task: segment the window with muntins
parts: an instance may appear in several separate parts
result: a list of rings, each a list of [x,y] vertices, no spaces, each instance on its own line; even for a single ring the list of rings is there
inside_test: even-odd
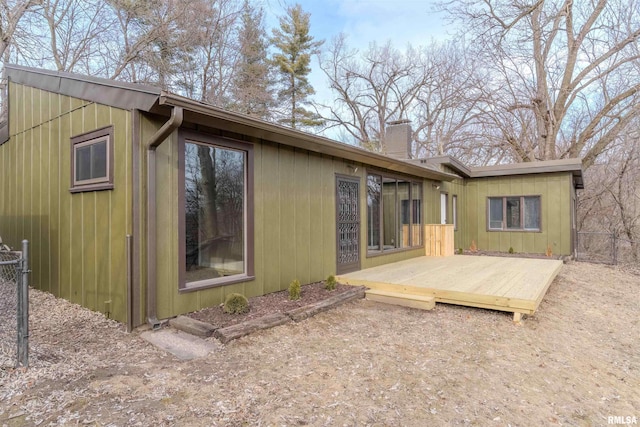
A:
[[[76,136],[71,138],[71,153],[72,159],[71,186],[70,192],[93,191],[111,189],[113,188],[113,127],[110,126]]]
[[[421,228],[422,216],[422,187],[420,183],[404,179],[376,174],[368,174],[367,179],[367,243],[368,253],[379,253],[388,251],[421,246],[423,244]]]
[[[541,225],[541,205],[540,196],[508,196],[506,197],[490,197],[488,200],[488,229],[495,231],[540,231]]]
[[[251,231],[248,226],[249,189],[248,180],[249,157],[247,151],[234,146],[221,145],[212,144],[186,140],[184,144],[184,265],[183,288],[196,288],[220,285],[248,277],[252,270],[248,256],[249,250],[248,239]]]

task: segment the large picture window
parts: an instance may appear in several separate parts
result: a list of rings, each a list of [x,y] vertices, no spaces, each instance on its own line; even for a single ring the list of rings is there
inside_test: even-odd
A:
[[[422,246],[422,207],[421,184],[404,179],[375,174],[368,174],[367,179],[367,238],[368,252],[373,253]]]
[[[113,127],[110,126],[75,136],[71,138],[71,156],[72,160],[71,183],[71,192],[92,191],[109,189],[113,189]]]
[[[252,231],[248,220],[250,204],[249,183],[249,152],[234,144],[222,146],[223,141],[217,141],[215,145],[187,139],[184,143],[184,222],[183,287],[188,288],[225,284],[231,281],[245,280],[252,273],[249,246]]]
[[[516,230],[535,231],[539,231],[541,222],[541,207],[540,196],[510,196],[506,197],[490,197],[488,200],[488,229],[498,231],[512,231]]]

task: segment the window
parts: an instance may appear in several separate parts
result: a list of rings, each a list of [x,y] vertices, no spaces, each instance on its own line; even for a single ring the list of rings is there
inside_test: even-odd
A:
[[[541,222],[541,207],[540,196],[511,196],[507,197],[490,197],[488,201],[488,226],[489,230],[496,230],[509,231],[514,230],[539,231]]]
[[[458,223],[457,206],[457,195],[453,195],[452,198],[452,213],[453,219],[454,231],[457,231],[458,227]]]
[[[381,230],[381,197],[382,179],[380,176],[372,175],[368,175],[367,180],[367,230],[368,250],[381,250],[380,236]]]
[[[374,174],[368,174],[367,179],[367,244],[369,253],[379,252],[421,246],[422,242],[421,224],[422,220],[422,184],[404,179]]]
[[[198,138],[198,140],[185,139],[182,147],[183,153],[184,176],[183,195],[183,236],[182,259],[183,265],[181,283],[182,289],[196,289],[252,279],[253,230],[251,217],[252,213],[251,174],[251,148],[246,144],[228,142],[223,140],[213,140],[206,143],[199,141],[206,138]]]
[[[412,190],[411,194],[412,202],[412,238],[411,242],[413,246],[422,246],[423,244],[422,216],[422,206],[421,202],[422,196],[422,187],[420,183],[413,182],[412,185]]]
[[[448,194],[446,193],[441,193],[440,209],[441,215],[441,224],[447,224],[448,204]]]
[[[113,189],[113,127],[109,126],[76,136],[71,138],[71,170],[71,192],[91,191]]]

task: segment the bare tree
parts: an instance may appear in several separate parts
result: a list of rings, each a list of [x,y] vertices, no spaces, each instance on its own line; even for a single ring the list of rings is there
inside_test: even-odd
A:
[[[19,27],[19,22],[28,10],[39,4],[39,0],[21,0],[17,1],[5,0],[1,0],[0,5],[0,59],[4,61],[8,58],[5,55],[12,42],[15,33]]]
[[[186,95],[206,102],[225,107],[230,104],[230,94],[233,84],[234,71],[239,60],[239,46],[237,40],[237,29],[242,13],[242,5],[233,0],[219,0],[214,2],[205,1],[204,6],[201,10],[201,22],[199,28],[193,28],[195,38],[192,52],[177,75]]]
[[[202,33],[208,17],[208,10],[214,3],[203,0],[154,0],[145,2],[122,2],[121,5],[124,9],[124,18],[120,21],[136,29],[136,31],[121,33],[128,41],[124,44],[131,49],[120,56],[131,60],[126,66],[136,75],[135,81],[142,81],[158,85],[163,88],[177,91],[182,88],[182,81],[176,76],[189,65],[192,55],[202,39]]]
[[[21,0],[17,1],[3,0],[0,3],[0,68],[4,68],[4,64],[9,62],[10,47],[14,44],[14,38],[19,28],[20,22],[27,12],[39,3],[37,0]],[[0,74],[0,124],[4,121],[6,110],[6,83]]]
[[[606,153],[602,154],[598,160],[588,171],[585,189],[579,200],[579,228],[585,230],[602,230],[610,232],[629,242],[633,258],[637,261],[640,254],[640,190],[640,135],[636,120],[619,135]]]
[[[637,45],[640,34],[640,7],[637,1],[608,1],[578,2],[570,0],[539,0],[531,2],[516,0],[487,0],[480,2],[466,0],[447,3],[446,8],[454,18],[464,21],[465,32],[472,31],[478,55],[482,56],[493,77],[486,86],[500,101],[487,116],[487,121],[493,120],[496,129],[502,133],[505,146],[518,161],[528,161],[582,156],[586,167],[592,165],[630,121],[640,114],[640,79],[631,78],[640,58]]]
[[[481,88],[485,77],[481,74],[474,58],[469,55],[466,47],[453,42],[433,43],[424,49],[424,57],[428,64],[425,79],[417,94],[415,106],[411,111],[411,116],[414,127],[415,153],[416,157],[423,157],[446,154],[455,156],[471,164],[483,164],[495,155],[490,145],[482,135],[479,119],[483,100]]]
[[[409,47],[405,54],[394,48],[390,41],[382,46],[372,43],[367,51],[361,54],[357,51],[347,48],[346,35],[342,34],[333,39],[327,52],[321,61],[321,68],[329,79],[331,88],[336,96],[334,105],[323,106],[329,113],[325,118],[330,128],[339,127],[349,135],[352,141],[369,150],[382,152],[386,150],[384,139],[386,122],[408,118],[410,110],[430,73],[421,53]]]
[[[108,35],[108,39],[105,44],[106,48],[102,51],[99,59],[106,75],[113,79],[120,79],[135,82],[150,82],[152,79],[146,63],[147,52],[162,39],[169,36],[169,27],[174,15],[165,13],[161,14],[162,20],[158,21],[151,18],[152,12],[158,2],[133,2],[126,0],[110,0],[109,3],[115,17],[116,24]]]
[[[80,71],[87,72],[91,71],[91,60],[98,50],[102,34],[108,31],[111,24],[109,9],[103,1],[95,0],[44,0],[38,14],[46,24],[47,33],[39,35],[43,45],[32,54],[30,60],[41,66],[47,66],[50,60],[57,71]],[[49,43],[49,49],[44,48],[45,43]]]

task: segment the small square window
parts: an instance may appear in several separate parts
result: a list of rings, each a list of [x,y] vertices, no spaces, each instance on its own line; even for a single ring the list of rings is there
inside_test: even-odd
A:
[[[110,126],[76,136],[71,138],[71,192],[93,191],[102,190],[113,189],[113,127]]]

